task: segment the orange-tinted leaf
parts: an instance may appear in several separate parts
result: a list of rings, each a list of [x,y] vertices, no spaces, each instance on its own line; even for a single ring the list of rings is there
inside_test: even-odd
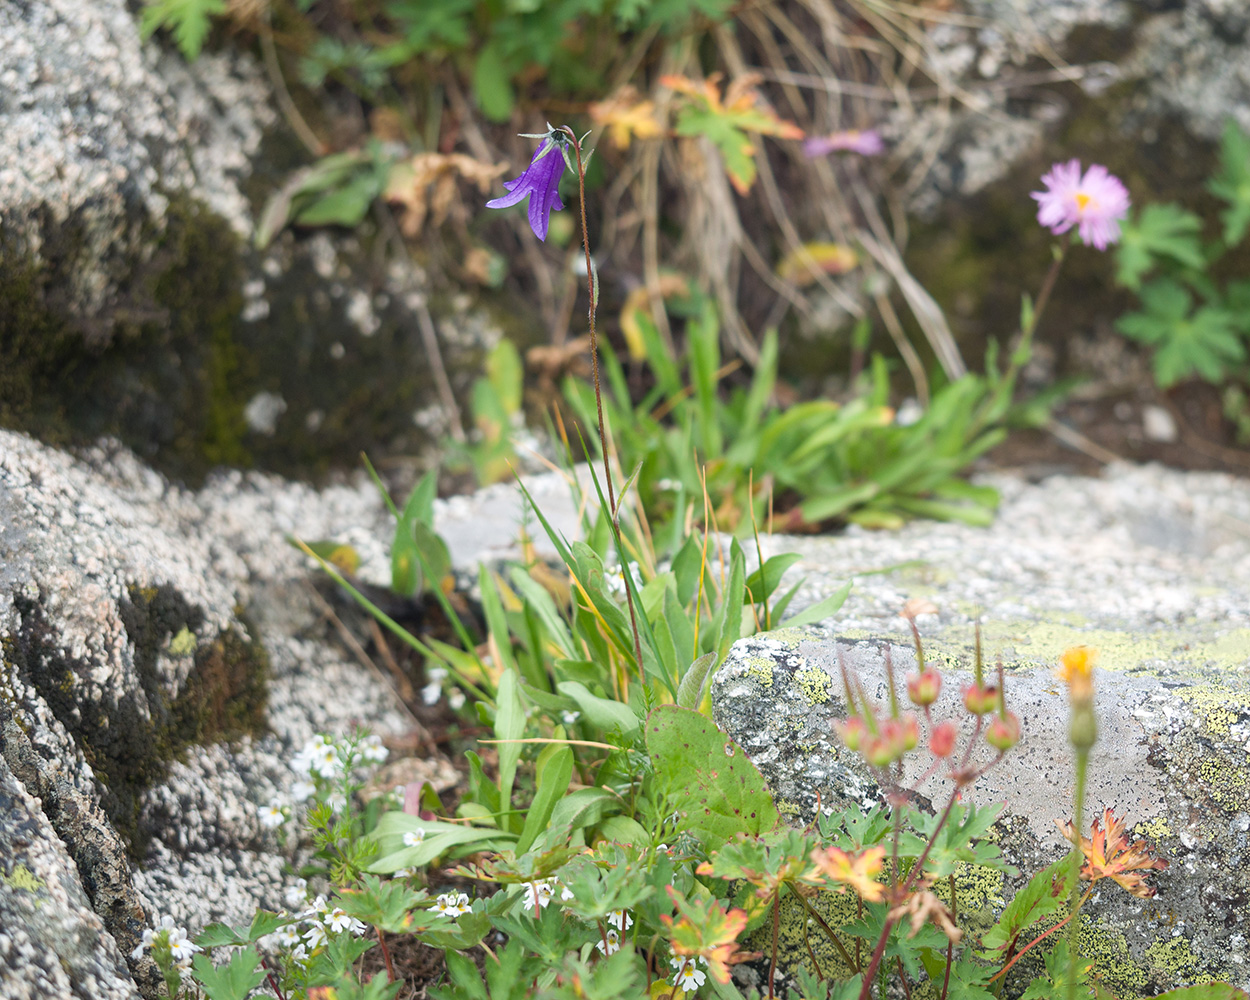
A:
[[[1130,843],[1125,834],[1124,821],[1116,817],[1109,807],[1100,818],[1096,818],[1092,826],[1090,838],[1079,837],[1079,846],[1085,855],[1085,862],[1081,870],[1081,876],[1092,883],[1104,878],[1111,878],[1131,894],[1140,898],[1152,898],[1157,890],[1145,883],[1143,875],[1136,872],[1167,869],[1166,860],[1151,856],[1152,849],[1144,840]],[[1066,839],[1077,845],[1077,837],[1071,822],[1057,822]]]
[[[637,90],[632,85],[625,85],[603,101],[592,103],[589,108],[591,119],[601,128],[607,131],[616,148],[624,149],[628,147],[632,137],[644,140],[660,137],[664,131],[661,122],[657,119],[655,102],[649,99],[640,100]]]
[[[866,849],[858,854],[850,855],[836,847],[813,850],[811,859],[826,879],[850,887],[866,902],[881,902],[884,898],[884,887],[874,878],[882,869],[885,850],[883,846],[878,845]]]
[[[821,273],[836,275],[845,273],[858,266],[858,256],[852,248],[834,242],[809,242],[788,253],[777,265],[776,272],[779,277],[800,287],[804,287],[816,281]]]
[[[730,977],[729,966],[758,957],[752,953],[738,952],[737,937],[747,927],[748,915],[741,909],[726,910],[717,899],[689,899],[671,886],[666,890],[680,914],[676,921],[672,916],[662,915],[661,920],[671,931],[671,946],[674,954],[681,956],[700,956],[707,962],[709,971],[718,982],[727,983]]]

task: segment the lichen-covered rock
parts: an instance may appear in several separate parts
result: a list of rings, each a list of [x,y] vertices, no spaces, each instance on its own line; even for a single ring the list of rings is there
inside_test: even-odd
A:
[[[831,722],[846,715],[839,658],[877,706],[887,704],[886,649],[899,682],[915,669],[914,645],[900,610],[910,596],[933,601],[941,614],[920,616],[926,660],[941,669],[945,686],[934,717],[961,719],[964,739],[973,727],[959,701],[974,658],[974,620],[982,623],[987,664],[1004,663],[1008,706],[1022,719],[1022,742],[963,795],[974,803],[1006,803],[1006,813],[993,830],[1006,855],[1027,877],[1066,849],[1054,821],[1071,817],[1075,766],[1067,738],[1067,701],[1053,671],[1064,648],[1085,643],[1100,650],[1095,684],[1100,738],[1091,755],[1086,818],[1112,807],[1135,835],[1157,846],[1170,867],[1151,876],[1159,895],[1143,902],[1114,887],[1097,892],[1088,906],[1092,921],[1083,947],[1111,988],[1121,996],[1142,996],[1210,978],[1250,986],[1250,958],[1243,918],[1250,893],[1250,523],[1250,484],[1229,477],[1174,474],[1158,468],[1118,468],[1104,480],[1057,477],[1034,488],[997,480],[1006,497],[998,519],[990,529],[919,523],[890,536],[852,529],[845,537],[803,541],[797,573],[808,572],[811,598],[833,589],[839,572],[857,577],[852,597],[827,630],[782,630],[737,643],[712,684],[714,719],[747,750],[794,821],[808,821],[817,810],[876,802],[879,790],[859,756],[839,746]],[[960,899],[992,912],[1021,884],[972,871]],[[919,783],[921,799],[942,808],[953,785],[938,775]],[[909,764],[907,781],[918,781],[931,764],[922,725],[920,747]],[[769,539],[765,554],[792,549],[795,539]],[[982,744],[981,763],[994,757]]]
[[[455,388],[466,391],[484,351],[503,333],[471,294],[433,297],[424,272],[404,254],[390,255],[369,219],[355,231],[285,232],[262,253],[252,246],[257,217],[266,197],[313,157],[286,130],[258,60],[230,45],[188,62],[158,39],[142,42],[134,5],[121,0],[27,0],[0,6],[0,365],[0,424],[56,441],[91,442],[104,433],[120,437],[165,472],[196,482],[214,465],[258,466],[306,476],[356,461],[361,448],[413,456],[447,433],[450,419],[434,386],[421,324],[434,326]]]
[[[14,776],[4,758],[0,756],[0,967],[3,971],[3,994],[6,1000],[44,1000],[51,997],[87,1000],[138,1000],[139,995],[117,945],[83,891],[79,872],[38,802]]]
[[[104,444],[77,459],[10,432],[0,432],[0,759],[26,795],[9,795],[0,826],[6,830],[38,801],[27,856],[0,850],[0,869],[8,876],[19,862],[43,880],[56,870],[41,859],[55,848],[73,862],[88,904],[103,924],[96,962],[74,973],[75,954],[60,955],[73,983],[122,954],[147,996],[158,984],[151,961],[130,958],[144,927],[167,915],[194,933],[212,921],[247,922],[258,906],[281,908],[290,857],[261,822],[261,811],[296,780],[289,758],[317,732],[344,733],[360,723],[387,737],[411,732],[412,722],[389,689],[329,639],[328,626],[309,589],[317,570],[283,539],[290,533],[313,540],[332,536],[356,545],[368,579],[386,579],[388,517],[374,488],[366,482],[319,491],[259,475],[218,477],[197,494],[168,484],[123,449]],[[14,943],[0,970],[26,968],[29,940],[71,941],[36,928],[24,931],[5,920],[0,928]],[[127,995],[100,978],[99,996]]]

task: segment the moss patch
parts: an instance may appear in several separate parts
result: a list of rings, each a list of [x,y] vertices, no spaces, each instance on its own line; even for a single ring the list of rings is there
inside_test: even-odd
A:
[[[101,689],[92,676],[92,664],[67,656],[37,601],[19,597],[14,601],[22,624],[5,654],[19,675],[37,691],[77,744],[102,786],[101,805],[137,860],[143,856],[149,837],[138,821],[142,791],[167,777],[170,762],[191,746],[263,732],[266,720],[268,660],[260,642],[231,630],[197,646],[191,671],[175,692],[163,684],[157,660],[175,636],[202,628],[204,616],[171,587],[131,588],[120,612],[133,646],[138,685],[119,694]]]

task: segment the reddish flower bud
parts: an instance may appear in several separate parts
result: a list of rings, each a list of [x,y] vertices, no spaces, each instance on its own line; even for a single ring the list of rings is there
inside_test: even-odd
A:
[[[911,751],[917,747],[919,739],[919,734],[917,718],[913,713],[906,713],[901,720],[901,743],[904,752]]]
[[[1003,753],[1017,744],[1020,738],[1020,722],[1015,714],[1008,711],[1003,715],[995,718],[991,724],[986,734],[986,742]]]
[[[907,682],[907,691],[909,699],[916,705],[923,707],[933,704],[938,698],[941,688],[941,678],[936,670],[929,668],[916,675],[909,678]]]
[[[839,740],[849,749],[853,751],[860,751],[864,735],[869,731],[864,721],[856,716],[844,721],[834,721],[834,728]]]
[[[884,769],[894,762],[900,756],[894,743],[884,731],[879,735],[870,737],[863,742],[863,752],[867,761],[871,766]]]
[[[930,751],[936,758],[945,758],[951,755],[955,748],[958,730],[954,722],[947,720],[936,725],[931,732],[929,746]]]
[[[979,716],[989,714],[996,711],[999,706],[999,692],[996,686],[983,687],[974,683],[967,686],[963,693],[963,702],[966,709],[971,713]]]

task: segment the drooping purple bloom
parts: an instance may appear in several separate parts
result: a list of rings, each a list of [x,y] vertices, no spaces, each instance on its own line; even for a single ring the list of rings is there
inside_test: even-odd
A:
[[[875,130],[845,130],[832,133],[828,136],[808,138],[804,143],[804,153],[810,158],[820,157],[835,151],[849,151],[865,156],[880,155],[885,149],[880,133]]]
[[[550,212],[564,208],[558,193],[558,186],[565,167],[563,151],[563,133],[553,130],[546,133],[529,166],[520,177],[503,183],[508,195],[488,201],[486,208],[505,208],[517,204],[528,196],[528,220],[534,233],[540,241],[544,241],[548,231]]]
[[[1080,160],[1074,159],[1065,164],[1056,164],[1041,179],[1047,190],[1030,193],[1039,205],[1038,222],[1057,236],[1077,225],[1081,241],[1102,251],[1120,239],[1120,221],[1126,217],[1130,204],[1129,194],[1122,182],[1101,165],[1093,164],[1082,176]]]

